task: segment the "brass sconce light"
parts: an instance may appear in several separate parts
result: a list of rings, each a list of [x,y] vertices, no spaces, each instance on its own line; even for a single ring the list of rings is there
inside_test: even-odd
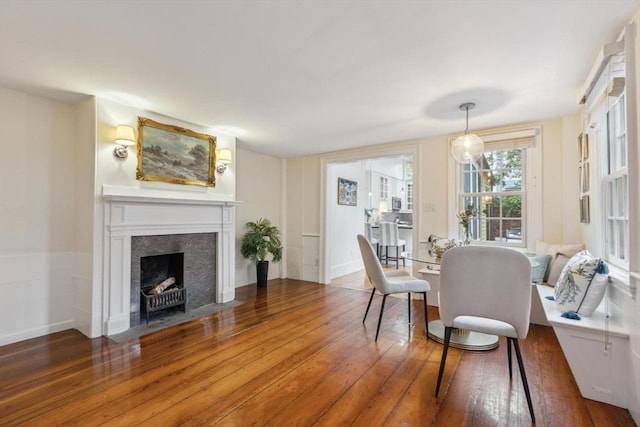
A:
[[[221,149],[217,156],[217,160],[216,171],[222,175],[227,169],[228,165],[232,163],[232,152],[228,149]]]
[[[114,142],[119,145],[114,149],[114,156],[119,159],[126,159],[128,155],[128,147],[136,144],[134,129],[130,126],[126,125],[118,125],[116,128],[116,134]]]

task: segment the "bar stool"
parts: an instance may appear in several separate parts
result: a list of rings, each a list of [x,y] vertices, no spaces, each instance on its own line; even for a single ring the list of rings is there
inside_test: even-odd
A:
[[[399,267],[399,261],[401,257],[405,267],[405,259],[400,256],[400,247],[402,247],[402,251],[405,251],[406,241],[399,238],[399,231],[398,224],[390,222],[382,222],[380,225],[380,258],[387,266],[389,260],[395,261],[397,270]],[[395,247],[396,250],[395,257],[389,257],[389,247]]]
[[[376,256],[379,257],[379,240],[373,237],[372,226],[369,222],[365,222],[364,235],[367,240],[372,246],[373,247],[375,247]]]

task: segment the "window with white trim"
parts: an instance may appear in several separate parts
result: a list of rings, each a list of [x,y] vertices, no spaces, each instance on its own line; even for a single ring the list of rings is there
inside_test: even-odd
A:
[[[598,234],[603,258],[611,265],[625,271],[629,271],[630,242],[629,223],[629,188],[626,108],[625,81],[625,53],[621,49],[606,59],[602,71],[585,100],[585,109],[591,134],[599,157],[596,180],[600,184],[596,191],[600,194],[601,202],[599,206],[593,206],[596,222],[592,231]]]
[[[608,111],[606,120],[607,126],[606,150],[607,166],[602,175],[605,201],[605,227],[606,257],[607,261],[623,269],[628,269],[629,263],[629,221],[628,198],[627,153],[625,98],[623,93]]]
[[[458,217],[471,213],[471,217],[468,220],[471,240],[519,246],[526,246],[526,212],[525,205],[526,197],[526,143],[501,144],[497,143],[485,143],[485,152],[475,163],[460,165],[460,186],[458,194]],[[465,233],[461,224],[460,237]]]
[[[478,135],[483,139],[485,152],[477,162],[470,166],[457,163],[451,154],[449,157],[449,191],[448,204],[449,208],[448,237],[466,238],[458,216],[470,203],[474,212],[470,221],[473,244],[520,247],[532,252],[536,241],[543,239],[542,210],[542,144],[540,127],[525,128],[501,131]]]

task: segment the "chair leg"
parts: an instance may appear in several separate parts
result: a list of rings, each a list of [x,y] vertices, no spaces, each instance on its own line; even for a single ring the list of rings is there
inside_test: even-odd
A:
[[[368,312],[370,308],[371,303],[376,290],[375,287],[374,287],[371,294],[363,320],[363,324],[365,322]]]
[[[444,346],[442,355],[436,387],[435,396],[436,398],[438,395],[441,382],[445,364],[451,335],[452,331],[452,327],[445,327],[445,333],[443,346]]]
[[[409,291],[408,296],[408,323],[411,324],[411,294]]]
[[[376,332],[375,341],[377,342],[379,331],[381,324],[385,304],[387,295],[385,294],[384,293],[380,311],[378,323]]]
[[[423,300],[424,308],[425,328],[425,332],[427,340],[429,339],[429,334],[428,323],[429,325],[428,316],[427,297],[427,292],[423,292]]]
[[[512,357],[511,342],[511,338],[507,338],[507,346],[508,360],[509,374],[509,378],[512,379]]]
[[[532,421],[535,425],[535,418],[531,398],[528,383],[524,366],[522,359],[518,341],[517,339],[512,339],[514,345],[519,368],[523,383],[526,397]]]
[[[403,267],[406,267],[406,261],[404,257],[402,259],[403,263]],[[404,244],[403,247],[403,252],[406,252],[406,249]]]
[[[398,271],[399,267],[399,259],[400,247],[398,246],[396,246],[396,255],[395,259],[396,263],[396,268]]]

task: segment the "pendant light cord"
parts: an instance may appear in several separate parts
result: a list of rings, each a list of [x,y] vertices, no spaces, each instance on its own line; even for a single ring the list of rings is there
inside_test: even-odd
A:
[[[466,125],[465,134],[468,134],[469,132],[468,122],[468,118],[469,106],[465,106],[466,114]]]

